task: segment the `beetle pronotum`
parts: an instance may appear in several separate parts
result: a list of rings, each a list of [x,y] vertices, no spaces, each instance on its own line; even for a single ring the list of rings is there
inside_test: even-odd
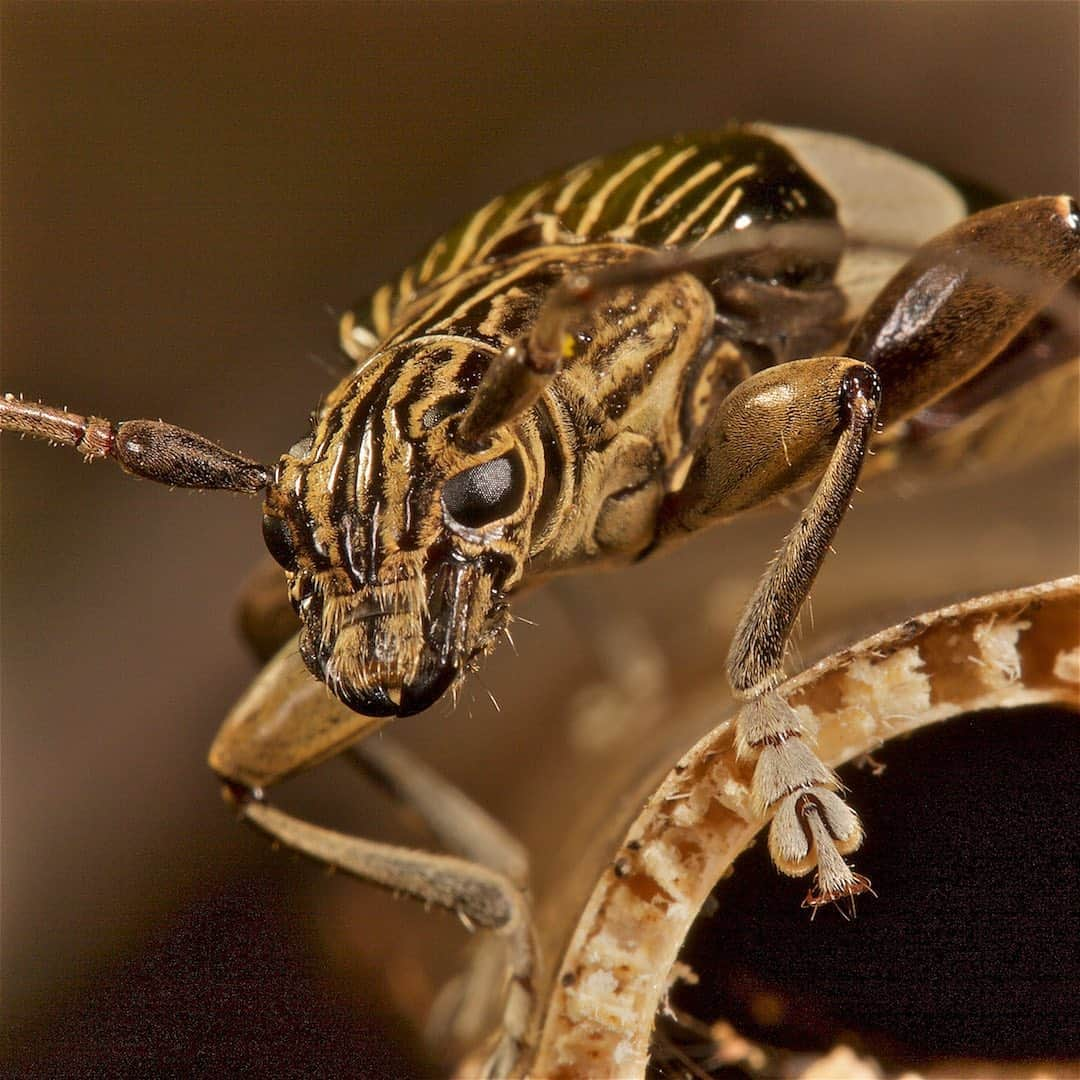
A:
[[[870,887],[842,857],[859,845],[862,829],[777,689],[790,630],[847,506],[876,428],[881,429],[882,465],[959,428],[983,433],[986,400],[1057,373],[1060,326],[1038,320],[1080,268],[1076,204],[1056,196],[983,209],[975,214],[955,187],[913,162],[840,136],[751,125],[713,136],[667,140],[589,162],[485,205],[340,323],[347,372],[314,413],[312,429],[271,469],[162,421],[110,422],[4,396],[0,426],[69,445],[90,458],[111,457],[129,472],[171,485],[263,494],[266,545],[285,570],[301,636],[278,654],[229,716],[210,757],[245,819],[287,843],[365,878],[522,937],[514,986],[529,995],[528,919],[521,896],[526,863],[513,841],[466,802],[373,742],[361,751],[369,768],[414,800],[454,857],[409,852],[317,830],[268,806],[261,789],[328,757],[398,716],[423,710],[462,679],[506,625],[510,595],[550,574],[641,558],[709,524],[818,482],[815,493],[746,607],[728,656],[728,679],[740,699],[739,753],[755,762],[754,800],[773,821],[770,844],[775,863],[787,873],[817,872],[812,906],[854,896]],[[527,1033],[508,1030],[508,1056]]]

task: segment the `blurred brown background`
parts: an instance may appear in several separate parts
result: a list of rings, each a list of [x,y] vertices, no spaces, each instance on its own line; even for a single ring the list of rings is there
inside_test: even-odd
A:
[[[328,378],[316,359],[334,351],[334,312],[369,290],[444,227],[494,193],[586,155],[664,133],[753,117],[850,133],[1018,195],[1078,190],[1078,8],[1074,3],[230,4],[8,3],[1,6],[3,388],[110,417],[162,416],[269,462],[297,438]],[[11,1070],[54,1075],[96,1067],[120,1076],[152,1063],[160,1070],[286,1075],[352,1066],[364,1077],[420,1070],[388,1050],[376,1028],[399,1001],[427,1000],[438,980],[421,962],[427,947],[452,971],[463,934],[447,919],[431,934],[411,910],[280,856],[229,822],[203,760],[217,724],[255,671],[232,624],[236,585],[261,555],[257,506],[237,498],[169,492],[6,435],[3,439],[2,698],[4,1024]],[[529,598],[522,611],[542,624],[491,659],[482,678],[504,707],[497,715],[478,686],[452,717],[447,706],[400,725],[403,735],[500,813],[509,787],[551,792],[533,776],[508,784],[499,763],[527,739],[529,707],[560,738],[570,689],[595,677],[590,610],[657,620],[668,657],[686,663],[711,618],[717,660],[727,640],[719,633],[785,526],[775,517],[712,533],[681,559]],[[865,499],[839,541],[844,573],[826,571],[815,597],[821,633],[847,634],[842,617],[829,624],[830,597],[856,588],[867,624],[922,600],[1063,574],[1076,567],[1076,466],[1072,458],[1013,480],[931,494],[918,503]],[[294,785],[285,802],[316,819],[394,837],[384,805],[334,763]],[[395,934],[417,940],[417,963],[380,971]],[[551,835],[575,819],[574,783],[549,802]],[[542,836],[535,823],[504,809],[521,833]],[[558,741],[538,759],[556,768]]]

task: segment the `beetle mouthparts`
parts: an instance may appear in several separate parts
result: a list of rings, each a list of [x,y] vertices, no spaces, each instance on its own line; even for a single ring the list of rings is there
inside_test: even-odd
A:
[[[360,683],[335,675],[332,665],[324,675],[325,680],[337,698],[355,712],[371,717],[407,716],[423,711],[438,700],[452,684],[459,674],[460,667],[450,659],[439,658],[429,650],[425,649],[417,670],[403,678],[386,677],[382,683]]]
[[[407,716],[423,711],[436,702],[451,686],[459,674],[458,666],[449,662],[441,662],[430,666],[424,665],[414,680],[403,687],[398,712],[398,716]]]

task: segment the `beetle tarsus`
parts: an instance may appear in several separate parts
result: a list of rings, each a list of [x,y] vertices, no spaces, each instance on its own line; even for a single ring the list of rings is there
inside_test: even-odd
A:
[[[824,906],[833,905],[846,920],[853,919],[856,914],[855,898],[865,893],[876,898],[877,894],[872,887],[870,879],[863,875],[852,872],[850,886],[839,891],[825,889],[819,879],[807,893],[800,906],[811,909],[811,920],[816,917],[817,911]],[[847,900],[847,911],[845,912],[843,904]]]

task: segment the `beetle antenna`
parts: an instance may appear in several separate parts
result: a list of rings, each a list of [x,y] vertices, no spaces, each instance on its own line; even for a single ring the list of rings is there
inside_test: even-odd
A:
[[[262,464],[227,450],[198,434],[160,420],[130,420],[117,424],[97,416],[86,416],[44,404],[24,401],[12,393],[0,396],[0,430],[11,430],[74,449],[88,460],[112,459],[130,474],[175,487],[257,494],[265,490],[270,478],[270,469]]]

